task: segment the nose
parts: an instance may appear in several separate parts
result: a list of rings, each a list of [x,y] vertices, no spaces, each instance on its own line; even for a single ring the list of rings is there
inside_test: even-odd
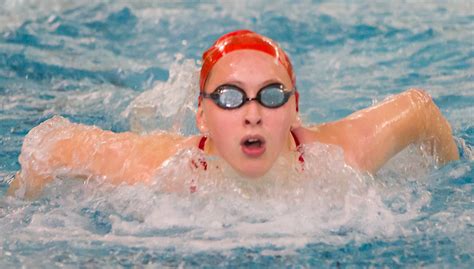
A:
[[[257,125],[261,125],[262,123],[261,106],[254,100],[251,101],[244,105],[245,113],[244,121],[245,125],[255,126]]]

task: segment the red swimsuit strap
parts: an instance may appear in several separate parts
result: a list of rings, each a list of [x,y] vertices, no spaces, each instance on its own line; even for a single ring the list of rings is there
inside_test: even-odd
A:
[[[304,162],[303,152],[302,149],[300,147],[301,144],[298,138],[294,133],[295,132],[291,131],[291,134],[295,142],[297,151],[301,154],[300,155],[298,159],[303,165]]]
[[[205,145],[207,138],[206,136],[202,136],[199,142],[198,147],[199,149],[204,151]]]

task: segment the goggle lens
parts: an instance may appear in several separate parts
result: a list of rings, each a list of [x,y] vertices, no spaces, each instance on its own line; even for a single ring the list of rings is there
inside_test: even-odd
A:
[[[240,91],[230,87],[222,87],[218,94],[218,99],[216,103],[217,104],[221,107],[228,108],[230,109],[239,107],[242,103],[245,97],[245,95]]]
[[[270,85],[259,92],[259,97],[260,103],[266,107],[273,108],[279,107],[280,106],[284,104],[288,100],[285,100],[285,93],[283,89],[274,85]]]
[[[213,93],[209,94],[202,92],[201,95],[204,98],[210,98],[220,107],[224,109],[235,109],[240,107],[250,101],[256,100],[263,106],[269,108],[277,108],[283,106],[288,100],[291,95],[294,94],[295,90],[289,91],[285,91],[285,87],[279,83],[275,83],[264,87],[260,90],[255,98],[248,98],[244,90],[234,85],[223,85],[218,87]]]

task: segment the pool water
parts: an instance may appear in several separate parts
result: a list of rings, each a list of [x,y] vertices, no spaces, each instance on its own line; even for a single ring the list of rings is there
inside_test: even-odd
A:
[[[297,267],[429,267],[472,268],[474,264],[473,194],[474,96],[474,4],[470,1],[408,1],[388,3],[365,1],[284,1],[277,3],[262,1],[217,1],[202,3],[174,3],[154,1],[49,1],[17,0],[3,2],[0,14],[0,178],[0,267],[165,267]],[[278,164],[260,183],[248,182],[233,175],[219,159],[209,160],[211,170],[207,172],[190,170],[188,161],[201,153],[192,150],[180,152],[163,166],[152,186],[111,186],[99,181],[84,182],[70,178],[58,180],[49,185],[39,199],[31,201],[5,196],[12,175],[20,168],[18,160],[23,139],[30,129],[55,115],[62,115],[62,124],[73,122],[99,126],[104,129],[145,133],[160,129],[196,135],[193,116],[197,97],[197,72],[201,53],[222,33],[241,28],[251,29],[275,39],[290,54],[297,76],[297,87],[301,94],[300,111],[305,122],[311,124],[338,119],[410,87],[426,88],[452,126],[462,159],[439,168],[414,145],[394,158],[374,177],[356,172],[342,162],[342,153],[336,148],[318,144],[308,145],[305,171],[281,171]],[[199,191],[191,195],[187,191],[165,192],[159,182],[170,181],[184,187],[191,178],[200,179]]]

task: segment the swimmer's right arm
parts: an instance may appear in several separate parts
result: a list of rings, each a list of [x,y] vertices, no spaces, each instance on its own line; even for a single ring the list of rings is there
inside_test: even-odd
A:
[[[32,129],[25,139],[19,159],[21,166],[21,170],[17,175],[11,185],[8,194],[14,194],[23,186],[23,195],[19,196],[33,197],[37,196],[45,185],[56,177],[93,178],[102,178],[108,182],[117,184],[124,182],[131,184],[139,182],[149,182],[157,168],[167,159],[181,149],[195,143],[191,137],[187,139],[181,136],[164,133],[157,133],[146,135],[140,135],[132,133],[115,133],[84,125],[71,123],[62,117],[55,117]]]

